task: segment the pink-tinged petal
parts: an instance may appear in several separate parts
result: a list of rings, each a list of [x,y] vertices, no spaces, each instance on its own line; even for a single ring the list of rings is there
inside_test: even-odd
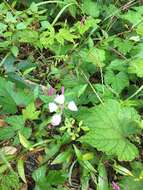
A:
[[[68,104],[68,109],[72,111],[78,111],[78,109],[74,101],[70,101]]]
[[[64,95],[64,86],[62,86],[61,91],[62,95]]]
[[[113,181],[112,184],[112,186],[113,190],[120,190],[120,188],[118,184]]]
[[[65,99],[64,95],[57,95],[55,99],[54,100],[55,102],[62,105],[63,104],[64,104]]]
[[[58,126],[61,122],[61,115],[60,114],[56,114],[52,116],[51,123],[53,126]]]
[[[49,110],[51,113],[57,111],[58,107],[54,102],[50,102],[52,103],[49,103]]]
[[[51,85],[48,93],[48,96],[52,96],[54,92],[54,89]]]

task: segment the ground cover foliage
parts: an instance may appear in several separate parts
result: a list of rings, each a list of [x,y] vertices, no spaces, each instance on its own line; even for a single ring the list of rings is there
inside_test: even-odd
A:
[[[143,138],[142,134],[143,124],[142,118],[143,114],[143,2],[139,0],[126,1],[122,0],[61,0],[44,1],[38,0],[34,1],[30,0],[23,1],[17,0],[2,0],[0,4],[0,190],[7,190],[121,190],[143,190]]]

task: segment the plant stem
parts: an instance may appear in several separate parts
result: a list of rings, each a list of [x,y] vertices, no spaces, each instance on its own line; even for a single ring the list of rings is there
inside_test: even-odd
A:
[[[143,84],[138,90],[127,99],[128,100],[132,99],[134,97],[143,90]]]

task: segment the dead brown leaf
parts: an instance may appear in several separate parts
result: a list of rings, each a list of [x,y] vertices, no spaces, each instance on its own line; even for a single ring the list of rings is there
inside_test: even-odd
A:
[[[0,119],[0,127],[2,127],[6,126],[6,122],[2,119]]]
[[[21,190],[28,190],[28,188],[27,184],[23,184],[20,189]]]
[[[12,146],[5,146],[1,148],[0,151],[4,153],[2,154],[8,155],[12,155],[16,154],[17,150],[18,149]]]

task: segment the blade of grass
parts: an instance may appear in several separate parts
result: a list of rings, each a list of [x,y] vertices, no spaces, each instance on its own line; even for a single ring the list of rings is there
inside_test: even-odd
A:
[[[61,1],[45,1],[43,2],[37,3],[36,6],[42,6],[43,5],[56,3],[65,4],[65,2]]]
[[[143,90],[143,84],[137,91],[128,98],[126,99],[129,100],[133,98]]]
[[[60,10],[60,11],[55,18],[51,25],[54,26],[55,24],[63,13],[68,7],[75,4],[76,3],[70,3],[66,5]]]
[[[104,104],[103,100],[101,98],[98,93],[97,93],[95,89],[85,74],[81,69],[81,73],[84,77],[91,88],[100,102],[102,104]]]

